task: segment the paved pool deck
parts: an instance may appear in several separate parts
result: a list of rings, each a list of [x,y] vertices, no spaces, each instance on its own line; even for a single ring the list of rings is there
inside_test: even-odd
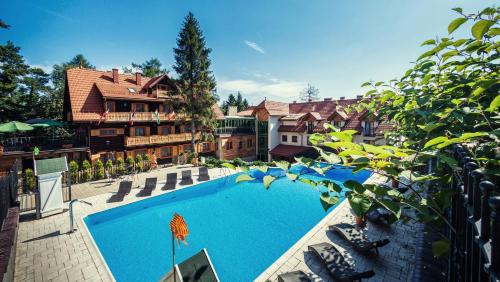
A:
[[[34,213],[26,213],[21,215],[18,233],[15,272],[15,281],[114,281],[94,244],[83,223],[82,218],[89,214],[145,199],[136,196],[146,177],[158,177],[159,187],[153,191],[153,196],[171,192],[158,189],[165,181],[166,173],[177,172],[179,177],[182,170],[193,169],[194,186],[197,182],[197,168],[185,166],[158,169],[151,172],[139,174],[133,178],[133,190],[121,203],[107,203],[107,199],[117,190],[119,180],[111,182],[107,180],[75,185],[73,191],[75,198],[83,198],[93,206],[77,203],[74,208],[77,232],[69,233],[69,222],[68,203],[64,203],[65,212],[38,220],[34,220]],[[338,237],[326,230],[329,225],[338,222],[354,222],[347,201],[344,201],[258,277],[255,281],[277,281],[277,275],[284,272],[300,269],[309,274],[313,281],[331,281],[321,265],[307,250],[307,246],[319,242],[329,242],[335,244],[345,255],[357,270],[373,269],[377,275],[369,281],[408,281],[412,271],[412,258],[415,252],[414,243],[416,235],[415,226],[399,224],[387,229],[379,228],[369,224],[365,231],[372,240],[390,237],[392,243],[380,249],[379,256],[368,256],[355,252]],[[212,179],[223,177],[229,173],[227,169],[210,169],[209,173]],[[177,185],[177,190],[189,187]],[[382,181],[372,177],[369,181]]]

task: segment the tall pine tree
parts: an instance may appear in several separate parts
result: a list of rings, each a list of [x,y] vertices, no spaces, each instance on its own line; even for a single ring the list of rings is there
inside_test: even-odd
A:
[[[205,39],[198,23],[191,11],[185,18],[185,20],[177,39],[177,48],[174,48],[175,65],[172,67],[178,75],[178,88],[179,94],[184,98],[183,111],[190,120],[191,124],[191,130],[193,137],[191,141],[193,151],[197,156],[195,133],[199,130],[203,130],[208,129],[212,131],[216,126],[215,116],[212,107],[218,100],[215,93],[216,81],[210,69],[211,62],[209,56],[211,49],[205,46]]]

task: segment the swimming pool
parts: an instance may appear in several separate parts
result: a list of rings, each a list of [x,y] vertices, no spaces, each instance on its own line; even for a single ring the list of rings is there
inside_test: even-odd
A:
[[[154,197],[87,216],[84,220],[100,252],[117,281],[157,281],[172,267],[170,221],[175,211],[183,216],[189,228],[188,246],[176,247],[176,258],[178,263],[206,248],[221,281],[251,281],[263,271],[323,218],[327,214],[320,203],[318,191],[307,184],[298,181],[293,183],[286,177],[276,179],[267,191],[259,180],[250,182],[235,184],[236,174],[226,177],[206,182],[184,189]],[[326,173],[327,177],[340,183],[351,178],[363,183],[370,175],[370,171],[362,171],[354,174],[348,169],[338,167]],[[312,173],[305,176],[314,179],[322,176]],[[278,169],[270,169],[269,173],[279,173]],[[295,165],[294,170],[301,169]]]

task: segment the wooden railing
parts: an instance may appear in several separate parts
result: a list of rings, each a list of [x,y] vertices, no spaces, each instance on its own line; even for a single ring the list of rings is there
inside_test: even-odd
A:
[[[153,112],[136,112],[132,118],[130,112],[110,112],[107,116],[105,122],[130,122],[131,120],[135,122],[156,122],[156,117]],[[170,114],[162,112],[163,113],[159,113],[159,117],[161,121],[179,120],[185,118],[185,115],[181,114],[175,114],[175,118],[171,118]]]
[[[183,133],[179,134],[160,135],[144,136],[139,136],[133,137],[125,136],[125,146],[133,146],[144,145],[161,144],[191,141],[192,137],[192,133]],[[199,134],[197,134],[196,138],[199,139]]]

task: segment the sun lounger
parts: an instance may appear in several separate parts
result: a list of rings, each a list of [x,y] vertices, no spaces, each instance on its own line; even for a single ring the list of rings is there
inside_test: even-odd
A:
[[[389,239],[385,239],[377,241],[371,241],[367,239],[365,235],[355,228],[353,225],[345,223],[339,223],[341,224],[336,224],[329,227],[330,229],[338,234],[352,245],[352,247],[356,250],[364,252],[369,251],[373,249],[378,253],[378,247],[382,247],[390,242]]]
[[[124,200],[125,195],[129,194],[132,188],[132,181],[123,181],[119,183],[119,188],[116,194],[112,195],[108,200],[108,202],[119,202]]]
[[[351,265],[346,262],[342,254],[332,245],[328,243],[319,243],[308,247],[309,251],[313,252],[317,257],[321,260],[328,270],[331,276],[337,281],[360,281],[358,280],[369,278],[376,274],[371,270],[363,272],[359,272],[355,271]]]
[[[210,177],[208,173],[208,168],[206,167],[201,167],[200,166],[199,171],[198,181],[205,181],[210,180]]]
[[[367,214],[367,218],[372,222],[377,224],[388,225],[391,221],[391,219],[392,213],[388,210],[384,208],[377,208]]]
[[[193,180],[191,174],[191,170],[185,170],[183,171],[182,172],[182,176],[181,180],[179,184],[182,185],[188,185],[193,184]]]
[[[155,177],[153,178],[146,178],[145,183],[145,185],[138,195],[139,196],[151,196],[151,195],[153,191],[156,187],[157,182],[157,178]]]
[[[278,281],[281,282],[312,282],[312,281],[307,274],[306,274],[302,271],[292,271],[294,272],[290,272],[278,275]]]
[[[177,173],[168,173],[166,177],[166,181],[165,186],[161,189],[164,190],[173,190],[176,188],[177,180]]]
[[[220,281],[206,249],[202,249],[201,251],[189,258],[179,264],[174,265],[175,273],[175,279],[174,276],[174,269],[170,270],[165,276],[160,279],[160,282],[194,282],[198,281],[215,282],[220,282]]]

